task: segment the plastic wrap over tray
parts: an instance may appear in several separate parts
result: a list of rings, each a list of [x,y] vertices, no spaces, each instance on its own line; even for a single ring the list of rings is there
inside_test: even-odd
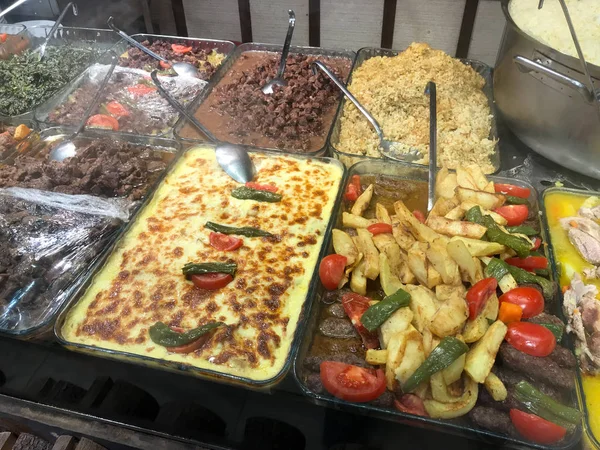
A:
[[[78,279],[97,258],[121,224],[129,217],[130,202],[123,199],[106,199],[85,195],[72,195],[21,188],[7,188],[0,191],[0,331],[12,334],[27,334],[49,323],[77,284]]]

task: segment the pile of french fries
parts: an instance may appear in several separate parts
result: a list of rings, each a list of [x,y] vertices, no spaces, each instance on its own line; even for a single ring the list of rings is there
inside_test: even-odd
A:
[[[470,350],[445,369],[437,373],[413,392],[423,399],[428,414],[434,418],[454,418],[464,415],[474,407],[478,394],[479,384],[483,384],[495,400],[502,401],[508,396],[505,386],[491,371],[499,348],[506,334],[507,326],[498,319],[499,302],[495,294],[488,300],[481,314],[473,320],[468,320],[468,306],[465,298],[468,287],[484,278],[484,265],[496,254],[505,259],[515,253],[498,243],[481,240],[487,230],[483,226],[462,220],[467,210],[478,205],[483,213],[489,215],[504,231],[505,219],[492,211],[505,203],[505,196],[495,193],[493,182],[488,180],[478,166],[471,166],[452,173],[443,168],[437,175],[436,202],[425,223],[421,223],[401,201],[395,202],[393,215],[381,204],[376,205],[376,219],[363,217],[373,198],[374,186],[370,185],[342,217],[344,231],[340,229],[333,230],[333,244],[335,252],[347,258],[345,276],[338,287],[348,284],[351,290],[362,295],[367,294],[367,280],[378,280],[387,296],[402,288],[411,295],[410,307],[398,310],[378,329],[382,350],[368,350],[366,357],[368,364],[384,365],[388,389],[393,390],[406,381],[445,336],[454,336],[471,346]],[[366,228],[372,224],[381,222],[392,225],[393,234],[372,235]],[[509,273],[498,282],[503,293],[518,286],[514,279]],[[348,228],[354,229],[357,233],[348,233]]]

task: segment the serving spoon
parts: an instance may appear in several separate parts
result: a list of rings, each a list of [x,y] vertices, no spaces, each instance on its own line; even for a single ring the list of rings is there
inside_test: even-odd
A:
[[[264,85],[262,88],[262,92],[268,95],[273,94],[275,86],[285,87],[287,84],[283,77],[285,69],[295,25],[295,14],[293,10],[288,10],[289,19],[288,20],[288,29],[284,44],[282,51],[279,67],[275,77]]]
[[[159,92],[169,103],[173,107],[181,114],[195,127],[208,138],[216,144],[215,152],[217,161],[220,166],[231,178],[240,183],[246,183],[252,181],[256,172],[255,166],[249,156],[247,151],[243,146],[225,143],[216,141],[210,137],[211,133],[170,94],[162,85],[158,78],[157,69],[151,72],[151,77]]]
[[[434,206],[435,200],[436,175],[437,163],[437,105],[436,84],[431,80],[427,85],[424,93],[430,97],[429,107],[430,105],[430,123],[429,158],[428,185],[428,202],[427,211],[430,212]]]
[[[47,36],[41,45],[35,49],[33,53],[38,53],[40,60],[44,58],[47,46],[50,40],[54,35],[57,29],[58,29],[68,10],[72,8],[73,15],[76,16],[78,15],[78,7],[74,2],[70,2],[62,11],[52,27],[49,32]]]
[[[192,64],[185,62],[171,62],[152,51],[115,26],[113,17],[111,15],[107,22],[108,27],[131,45],[135,47],[161,62],[168,64],[179,76],[188,77],[199,78],[198,68]]]
[[[403,150],[407,147],[400,143],[385,139],[382,128],[374,117],[368,111],[353,95],[335,75],[320,61],[315,61],[312,65],[314,74],[317,68],[324,72],[344,94],[366,118],[375,130],[379,138],[380,144],[380,153],[386,157],[398,161],[411,162],[424,158],[422,153],[419,149],[412,148],[407,152]]]
[[[67,158],[72,157],[76,155],[76,147],[73,141],[85,128],[88,120],[97,105],[104,90],[109,80],[113,73],[118,60],[118,57],[113,53],[111,57],[111,64],[94,97],[84,114],[84,116],[75,132],[68,138],[53,148],[49,155],[49,159],[60,162]]]

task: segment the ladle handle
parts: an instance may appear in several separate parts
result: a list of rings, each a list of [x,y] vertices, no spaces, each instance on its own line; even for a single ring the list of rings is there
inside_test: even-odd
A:
[[[181,114],[193,125],[200,131],[209,139],[213,142],[212,134],[192,115],[187,111],[185,107],[176,100],[171,95],[162,85],[162,84],[158,78],[157,69],[151,72],[151,77],[159,92],[168,102],[175,109]]]
[[[276,77],[278,78],[282,78],[285,70],[287,58],[289,53],[292,38],[295,26],[295,20],[296,22],[295,14],[293,10],[288,10],[289,19],[288,20],[288,29],[287,34],[285,39],[278,71]]]
[[[428,212],[432,210],[435,200],[435,188],[437,165],[437,100],[436,85],[434,82],[430,81],[427,85],[425,92],[430,98],[430,118],[429,161],[428,184]]]
[[[158,60],[163,62],[168,63],[168,60],[157,54],[152,51],[125,33],[114,25],[114,20],[111,15],[107,21],[109,28],[120,36],[126,41],[133,46],[144,52],[154,58]]]
[[[26,2],[28,0],[18,0],[10,6],[2,11],[0,11],[0,18],[2,18],[2,17]]]
[[[315,61],[312,66],[313,66],[313,72],[317,73],[316,72],[316,68],[318,68],[326,74],[343,93],[356,107],[367,119],[371,124],[375,130],[378,135],[380,140],[384,139],[383,138],[383,132],[379,124],[375,118],[368,112],[353,95],[344,85],[323,63],[319,61]]]

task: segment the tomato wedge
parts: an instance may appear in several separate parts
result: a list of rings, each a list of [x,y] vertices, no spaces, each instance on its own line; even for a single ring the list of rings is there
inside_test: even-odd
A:
[[[269,184],[261,184],[254,182],[247,182],[245,185],[246,187],[258,190],[266,191],[275,193],[278,189],[277,186]]]
[[[98,114],[90,117],[86,123],[86,125],[92,127],[96,128],[109,129],[113,131],[119,131],[119,123],[117,119],[109,115],[102,114]]]
[[[499,302],[502,303],[506,302],[520,306],[523,311],[522,317],[525,319],[533,317],[544,311],[544,298],[541,292],[535,288],[531,287],[518,287],[505,293],[499,297]]]
[[[502,184],[494,183],[495,192],[516,197],[528,199],[530,195],[530,189],[514,185],[508,184]]]
[[[345,256],[335,254],[331,254],[322,259],[319,268],[319,276],[324,287],[328,290],[333,290],[337,289],[339,284],[344,276],[344,272],[347,260]]]
[[[243,245],[243,240],[234,236],[224,234],[215,232],[211,232],[209,236],[210,245],[214,248],[221,251],[231,251],[235,250],[239,248]]]
[[[538,250],[540,247],[542,243],[542,242],[541,238],[536,236],[536,237],[533,238],[533,245],[532,250]]]
[[[347,315],[350,319],[355,328],[361,337],[364,346],[368,349],[375,349],[379,347],[379,340],[375,332],[369,332],[362,324],[361,317],[370,306],[370,299],[355,293],[345,293],[342,298],[342,305]]]
[[[127,87],[127,90],[132,94],[141,96],[146,95],[152,92],[156,91],[156,88],[141,83],[136,85],[130,86]]]
[[[130,115],[129,111],[121,104],[119,102],[115,101],[110,101],[106,106],[106,110],[112,115],[117,117],[128,116]]]
[[[169,352],[176,353],[185,354],[190,353],[202,347],[211,337],[213,333],[209,332],[199,337],[197,340],[196,340],[187,344],[175,347],[166,347]]]
[[[566,428],[562,427],[533,414],[526,413],[516,409],[511,409],[509,414],[512,422],[515,427],[520,434],[527,439],[540,444],[551,444],[560,441],[566,434]]]
[[[384,223],[376,223],[367,227],[368,231],[375,235],[386,233],[392,233],[392,226],[388,224]]]
[[[426,219],[426,218],[423,212],[419,210],[415,210],[414,209],[413,214],[421,223],[425,223]]]
[[[507,220],[507,226],[517,226],[523,223],[527,218],[529,214],[529,208],[525,205],[506,205],[493,210],[499,214]]]
[[[166,70],[171,69],[171,65],[168,63],[163,61],[159,61],[159,64],[161,68]]]
[[[505,262],[509,264],[523,269],[529,271],[533,271],[536,269],[548,269],[548,262],[547,258],[539,256],[529,256],[525,258],[512,257],[505,260]]]
[[[234,279],[230,274],[222,273],[209,273],[207,274],[203,274],[191,275],[190,279],[197,288],[208,290],[216,290],[226,286]]]
[[[553,333],[547,328],[541,325],[529,322],[516,322],[508,325],[508,330],[505,338],[508,343],[518,350],[523,352],[532,356],[543,357],[547,356],[553,351],[556,346],[556,339]]]
[[[323,361],[320,366],[320,377],[324,387],[331,394],[341,399],[353,402],[368,402],[374,400],[384,393],[386,389],[385,375],[382,369],[368,369],[333,361]]]
[[[362,189],[359,175],[353,175],[349,184],[347,185],[344,197],[349,201],[356,201],[361,194]]]
[[[414,394],[405,394],[399,399],[394,399],[394,407],[401,412],[420,416],[429,417],[425,409],[423,401],[421,398]]]
[[[188,53],[192,51],[192,47],[179,44],[172,44],[171,47],[174,52],[178,54],[183,54]]]
[[[493,276],[479,281],[469,289],[466,295],[466,299],[469,307],[469,319],[474,320],[482,310],[486,302],[496,291],[498,285],[497,281]]]
[[[8,38],[8,34],[6,33],[1,33],[0,36],[0,43],[2,43],[6,42],[7,38]]]

